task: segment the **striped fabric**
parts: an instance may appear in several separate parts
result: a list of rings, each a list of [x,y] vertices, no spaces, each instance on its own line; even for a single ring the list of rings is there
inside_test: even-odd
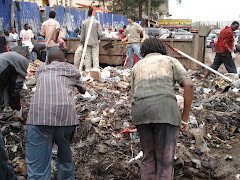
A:
[[[79,124],[75,108],[74,93],[73,91],[74,87],[81,87],[80,76],[81,76],[79,70],[74,66],[66,62],[53,61],[51,64],[47,65],[40,66],[37,70],[36,75],[37,84],[36,85],[36,91],[32,99],[31,103],[28,117],[27,124],[37,125],[60,126],[70,126],[74,125]]]

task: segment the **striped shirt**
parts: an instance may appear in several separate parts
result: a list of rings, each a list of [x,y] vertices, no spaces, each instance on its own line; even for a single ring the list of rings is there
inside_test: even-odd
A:
[[[32,98],[28,116],[27,124],[37,125],[60,126],[70,126],[79,124],[79,121],[77,117],[75,106],[74,95],[73,91],[74,87],[80,88],[83,87],[80,81],[81,76],[79,70],[74,66],[66,62],[53,61],[48,65],[43,65],[38,68],[36,72],[36,78],[37,82],[36,87],[36,91]]]

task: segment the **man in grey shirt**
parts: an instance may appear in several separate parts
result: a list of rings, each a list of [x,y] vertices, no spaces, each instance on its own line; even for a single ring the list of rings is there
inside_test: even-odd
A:
[[[13,48],[13,52],[9,52],[0,54],[0,112],[9,104],[12,109],[14,110],[14,116],[17,121],[17,119],[21,120],[22,116],[22,113],[20,101],[20,94],[25,78],[27,74],[27,70],[29,62],[26,58],[27,57],[27,53],[24,47],[22,47],[18,46],[18,47]]]
[[[20,101],[20,92],[22,88],[25,77],[27,74],[27,70],[29,62],[26,58],[27,54],[25,47],[16,47],[12,49],[12,52],[8,52],[0,54],[0,113],[8,103],[13,110],[13,116],[12,120],[17,121],[19,120],[24,122],[24,118],[22,116],[22,111]],[[26,179],[24,178],[16,177],[12,170],[12,167],[8,163],[8,158],[5,149],[2,134],[1,127],[0,129],[0,179],[9,179],[13,180]]]
[[[99,41],[102,34],[102,29],[100,23],[96,20],[94,20],[93,23],[90,35],[87,46],[85,64],[85,71],[88,72],[90,71],[92,62],[93,60],[93,68],[99,68]],[[86,19],[83,23],[81,33],[81,43],[84,47],[84,45],[89,27],[90,22],[93,11],[93,8],[90,8],[88,12],[88,19]]]

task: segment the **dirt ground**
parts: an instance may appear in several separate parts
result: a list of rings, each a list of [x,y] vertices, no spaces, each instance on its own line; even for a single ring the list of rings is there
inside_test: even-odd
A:
[[[80,124],[76,129],[72,144],[73,158],[75,167],[76,179],[79,180],[91,179],[98,180],[120,180],[129,179],[131,180],[140,179],[140,171],[141,158],[130,163],[130,160],[138,155],[141,150],[138,133],[134,131],[130,133],[126,132],[118,134],[129,127],[132,121],[130,116],[131,98],[129,79],[129,71],[122,67],[111,67],[103,70],[110,71],[111,76],[101,83],[95,81],[87,80],[84,83],[92,97],[87,99],[78,94],[76,96],[76,108]],[[174,179],[179,180],[185,180],[220,179],[233,180],[237,174],[240,174],[240,155],[239,151],[240,147],[240,93],[232,88],[227,93],[222,93],[222,91],[228,83],[218,77],[213,75],[206,81],[202,80],[204,72],[191,70],[189,73],[193,81],[195,87],[194,96],[190,117],[189,129],[185,132],[181,133],[178,141],[174,165],[175,173]],[[5,110],[5,117],[0,116],[3,135],[9,159],[9,163],[13,166],[16,173],[26,175],[25,150],[25,135],[26,125],[13,123],[6,114],[12,112],[7,107]],[[27,117],[34,86],[29,84],[28,89],[22,91],[23,114]],[[183,89],[177,84],[175,89],[179,106],[181,110],[183,106],[182,95],[183,97]],[[52,179],[56,179],[56,152],[57,148],[54,144],[53,150],[52,171]],[[214,53],[210,52],[210,48],[206,49],[206,64],[210,65],[214,58]],[[237,66],[240,67],[240,56],[236,61]],[[219,72],[226,72],[225,68],[221,67]],[[210,89],[211,91],[206,93],[205,91]]]

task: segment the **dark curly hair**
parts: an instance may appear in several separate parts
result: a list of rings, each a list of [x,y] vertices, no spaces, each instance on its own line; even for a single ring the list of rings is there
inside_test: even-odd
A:
[[[163,55],[167,55],[167,52],[166,47],[162,40],[161,39],[153,38],[148,38],[150,39],[146,39],[143,43],[141,49],[141,54],[144,58],[147,54],[156,52],[157,53],[161,53]]]

